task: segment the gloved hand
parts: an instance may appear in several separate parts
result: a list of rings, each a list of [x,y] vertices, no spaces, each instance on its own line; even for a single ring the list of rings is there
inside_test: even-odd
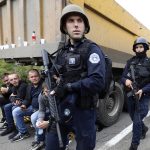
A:
[[[54,88],[55,93],[57,97],[62,98],[63,98],[66,93],[66,90],[64,86],[60,84],[58,86]]]
[[[65,96],[66,92],[71,92],[72,90],[72,88],[71,83],[68,83],[64,85],[63,84],[59,84],[54,90],[56,95],[60,98],[63,98]]]

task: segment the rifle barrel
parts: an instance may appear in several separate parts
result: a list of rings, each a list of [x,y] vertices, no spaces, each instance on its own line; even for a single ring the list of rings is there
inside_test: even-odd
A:
[[[63,146],[62,138],[60,130],[59,122],[60,118],[59,117],[57,105],[56,100],[54,94],[52,97],[49,93],[48,95],[48,99],[50,107],[50,111],[51,115],[54,119],[56,123],[56,127],[59,141],[59,147],[62,148]],[[47,51],[43,49],[42,52],[43,63],[44,67],[44,71],[46,75],[45,81],[49,91],[52,91],[51,84],[52,86],[51,81],[51,75],[49,69],[50,62],[49,61],[48,53]]]

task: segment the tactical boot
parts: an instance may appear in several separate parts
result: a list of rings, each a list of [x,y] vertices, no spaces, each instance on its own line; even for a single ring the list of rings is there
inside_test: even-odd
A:
[[[141,139],[145,139],[146,135],[146,134],[148,131],[148,127],[146,126],[145,125],[142,131]]]
[[[138,146],[138,145],[132,143],[129,149],[130,150],[137,150]]]

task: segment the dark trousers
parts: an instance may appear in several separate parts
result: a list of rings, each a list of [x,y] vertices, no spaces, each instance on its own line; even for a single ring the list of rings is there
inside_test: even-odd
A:
[[[61,149],[59,146],[59,142],[58,137],[56,130],[52,131],[46,132],[46,146],[45,150],[65,150],[65,144],[66,145],[68,140],[67,139],[67,134],[69,133],[66,129],[66,128],[61,126],[61,131],[60,129],[61,133],[61,137],[63,141],[63,145],[64,145]]]
[[[131,118],[131,119],[133,122],[133,131],[132,129],[133,134],[132,139],[132,143],[135,144],[139,145],[140,141],[141,133],[142,135],[142,130],[144,127],[145,126],[143,120],[145,116],[146,118],[146,116],[148,112],[148,106],[150,98],[150,96],[146,95],[144,95],[144,97],[143,95],[139,101],[139,109],[138,113],[135,109],[135,99],[133,97],[129,97],[128,100],[128,108],[129,114]]]
[[[76,150],[93,150],[95,146],[96,136],[96,128],[95,124],[96,118],[96,114],[95,110],[85,110],[77,109],[75,113],[74,122],[74,124],[76,136],[77,145]]]
[[[75,131],[76,141],[77,143],[76,150],[93,150],[95,146],[96,136],[96,130],[95,126],[96,114],[95,110],[90,109],[88,110],[84,110],[77,108],[76,107],[75,112],[73,118],[73,126],[71,127],[63,125],[63,127],[61,124],[61,132],[64,145],[64,147],[63,148],[59,148],[59,145],[57,133],[53,131],[48,132],[46,136],[46,150],[65,150],[66,145],[68,141],[67,138],[67,136],[70,130],[74,130]]]
[[[8,104],[9,103],[9,99],[4,97],[3,95],[0,95],[0,106],[2,111],[2,115],[4,119],[5,117],[4,105]]]
[[[4,108],[5,113],[6,117],[6,121],[8,124],[9,129],[10,128],[14,127],[14,122],[13,118],[12,111],[13,110],[17,107],[19,106],[15,106],[11,103],[9,103],[5,105]]]

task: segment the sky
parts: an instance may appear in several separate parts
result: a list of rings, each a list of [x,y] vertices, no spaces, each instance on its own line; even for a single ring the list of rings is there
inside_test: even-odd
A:
[[[150,10],[149,12],[150,8],[150,0],[114,0],[118,3],[131,14],[133,15],[131,16],[133,16],[145,26],[149,29],[150,29]]]

